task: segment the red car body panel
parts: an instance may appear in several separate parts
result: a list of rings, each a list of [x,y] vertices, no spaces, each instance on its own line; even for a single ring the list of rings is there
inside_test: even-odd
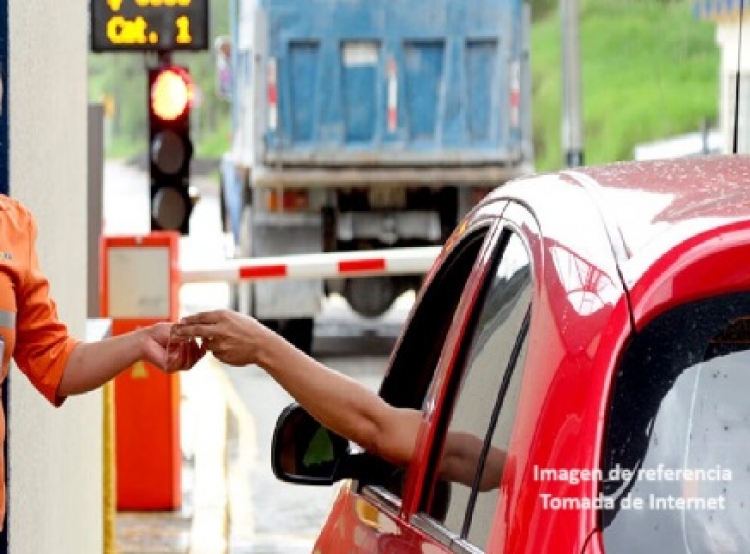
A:
[[[344,486],[335,501],[329,519],[333,527],[327,527],[327,532],[320,535],[315,552],[367,553],[378,552],[388,552],[392,554],[404,554],[415,551],[416,534],[402,519],[389,516],[368,500],[350,492],[348,487]]]
[[[750,290],[750,158],[736,155],[686,160],[627,163],[521,178],[498,188],[471,213],[448,242],[430,277],[462,233],[489,219],[495,220],[493,233],[499,233],[501,223],[518,229],[529,247],[534,271],[530,340],[512,438],[487,552],[593,554],[604,551],[595,508],[579,510],[541,510],[541,495],[595,499],[599,493],[597,480],[574,482],[538,479],[535,468],[600,468],[613,377],[625,347],[633,333],[664,311],[686,302],[731,291]],[[477,296],[477,289],[490,265],[490,252],[483,252],[471,275],[428,395],[415,457],[409,467],[401,508],[393,518],[348,487],[342,491],[315,548],[325,554],[340,552],[451,552],[409,524],[416,511],[436,431],[434,422],[445,401],[445,386],[456,367],[456,354]],[[363,518],[363,505],[378,515]]]

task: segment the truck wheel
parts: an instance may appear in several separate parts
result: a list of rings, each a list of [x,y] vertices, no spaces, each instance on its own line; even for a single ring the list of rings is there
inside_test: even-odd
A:
[[[346,279],[344,286],[344,296],[354,311],[363,316],[369,318],[379,317],[389,309],[400,293],[393,276],[376,276],[375,277]]]
[[[313,318],[294,318],[296,319],[274,320],[263,320],[260,322],[280,335],[300,350],[308,354],[312,353],[314,322]]]

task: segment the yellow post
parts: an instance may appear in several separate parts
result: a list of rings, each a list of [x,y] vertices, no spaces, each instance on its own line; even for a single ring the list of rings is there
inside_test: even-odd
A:
[[[110,382],[103,386],[103,498],[103,554],[117,554],[116,528],[116,483],[114,415],[114,383]]]

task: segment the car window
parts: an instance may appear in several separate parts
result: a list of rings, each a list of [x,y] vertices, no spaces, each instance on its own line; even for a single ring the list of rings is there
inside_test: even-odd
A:
[[[637,335],[626,351],[615,381],[604,456],[601,516],[606,550],[610,554],[638,552],[642,554],[656,553],[695,554],[750,552],[750,453],[750,400],[750,293],[741,293],[690,303],[658,318]]]
[[[502,255],[494,271],[489,273],[468,334],[462,347],[463,371],[455,373],[454,391],[448,395],[456,399],[443,424],[445,431],[441,454],[434,459],[437,477],[430,480],[433,484],[423,503],[424,517],[434,520],[433,534],[438,533],[442,542],[460,540],[480,548],[486,545],[498,497],[502,468],[513,428],[525,354],[532,288],[530,258],[526,246],[517,234],[507,230],[498,243]],[[468,476],[465,482],[445,482],[447,470],[458,462],[463,466],[459,472]]]
[[[381,385],[380,394],[390,405],[420,409],[433,376],[449,329],[462,296],[464,288],[490,228],[488,224],[468,233],[454,248],[422,295],[393,355],[390,368]]]
[[[485,225],[467,232],[454,247],[422,294],[407,325],[392,357],[390,368],[381,385],[380,394],[390,405],[421,410],[427,392],[439,360],[449,328],[462,297],[463,291],[491,227],[489,220]],[[372,485],[383,487],[377,494],[388,492],[388,501],[398,503],[401,497],[405,468],[397,467],[375,456],[368,460],[368,475],[359,482],[363,486]]]

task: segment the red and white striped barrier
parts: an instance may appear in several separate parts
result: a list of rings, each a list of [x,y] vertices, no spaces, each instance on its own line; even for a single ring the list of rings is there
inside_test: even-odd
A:
[[[181,268],[182,283],[236,282],[251,280],[290,278],[316,278],[361,277],[384,275],[415,275],[427,273],[442,249],[438,246],[430,247],[414,247],[355,252],[339,252],[304,254],[274,257],[251,258],[227,260],[216,266],[209,268]]]

